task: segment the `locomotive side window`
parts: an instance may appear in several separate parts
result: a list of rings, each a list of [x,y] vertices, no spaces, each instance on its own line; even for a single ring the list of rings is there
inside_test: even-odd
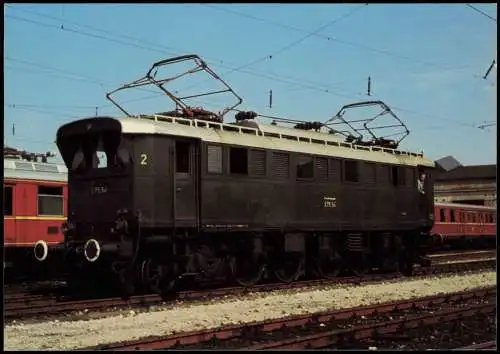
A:
[[[273,152],[271,156],[271,174],[273,177],[282,178],[289,178],[289,154],[285,153],[283,153]]]
[[[230,174],[241,174],[248,175],[248,150],[244,148],[230,148]]]
[[[454,209],[450,209],[450,222],[454,223],[455,221],[455,211]]]
[[[297,178],[313,178],[313,161],[312,157],[308,156],[300,155],[297,158],[296,166],[297,168]]]
[[[177,141],[175,145],[176,159],[176,172],[179,173],[190,173],[190,144],[186,142],[178,141]]]
[[[405,175],[405,168],[397,166],[392,166],[391,169],[391,180],[393,185],[396,186],[401,186],[405,185],[406,176]]]
[[[412,185],[413,185],[418,178],[418,176],[416,176],[416,172],[417,172],[415,168],[407,168],[407,173],[406,184],[411,186]]]
[[[440,222],[445,222],[445,210],[443,209],[439,209],[440,211]]]
[[[38,215],[45,216],[60,216],[64,215],[63,204],[63,187],[58,187],[38,186]]]
[[[390,175],[392,170],[391,170],[390,166],[384,165],[378,165],[377,177],[378,182],[381,184],[386,184],[390,183],[391,179]]]
[[[358,182],[359,180],[359,171],[358,162],[356,161],[346,161],[348,160],[344,161],[345,170],[345,174],[344,179],[347,182]]]
[[[316,179],[319,181],[324,181],[328,180],[328,158],[316,157],[315,160],[315,171]]]
[[[336,159],[329,159],[328,170],[328,175],[334,183],[340,183],[342,178],[342,164],[340,160]]]
[[[4,186],[4,216],[9,216],[13,215],[13,190],[12,186]]]
[[[207,148],[207,173],[221,174],[222,172],[222,148],[219,146],[208,145]]]
[[[376,164],[372,163],[366,163],[364,164],[365,168],[365,178],[367,183],[375,183],[376,181]]]

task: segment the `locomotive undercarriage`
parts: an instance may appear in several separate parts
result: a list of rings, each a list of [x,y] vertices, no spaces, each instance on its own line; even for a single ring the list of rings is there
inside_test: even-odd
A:
[[[219,283],[227,285],[228,278],[242,286],[250,287],[264,280],[272,280],[288,283],[296,281],[303,276],[308,277],[333,279],[342,275],[351,275],[362,276],[371,271],[411,273],[412,266],[418,259],[418,246],[416,242],[420,234],[407,232],[396,234],[391,232],[371,233],[296,233],[284,234],[275,232],[263,233],[211,233],[197,235],[186,230],[174,237],[158,235],[143,229],[140,243],[122,239],[123,244],[114,248],[107,245],[107,252],[102,252],[94,262],[88,262],[89,254],[95,256],[96,252],[86,252],[86,259],[79,254],[68,252],[75,259],[68,259],[68,264],[72,265],[71,281],[85,287],[94,287],[101,284],[111,287],[119,286],[124,294],[128,295],[145,292],[157,292],[165,295],[173,291],[176,285],[187,281],[190,287],[204,283]]]

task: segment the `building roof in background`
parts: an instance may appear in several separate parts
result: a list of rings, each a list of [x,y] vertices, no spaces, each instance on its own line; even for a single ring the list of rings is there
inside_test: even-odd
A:
[[[452,156],[447,156],[435,161],[435,162],[438,168],[439,168],[444,171],[449,171],[459,167],[463,165]]]
[[[438,181],[464,180],[473,179],[496,179],[496,165],[473,165],[469,166],[460,166],[448,171],[438,172],[435,180]]]

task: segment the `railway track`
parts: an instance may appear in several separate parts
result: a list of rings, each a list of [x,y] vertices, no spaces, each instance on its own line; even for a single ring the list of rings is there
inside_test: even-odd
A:
[[[433,262],[450,262],[466,260],[477,260],[496,259],[497,250],[483,250],[479,251],[457,252],[449,252],[432,254],[426,257]]]
[[[155,294],[148,295],[134,296],[127,300],[117,297],[80,300],[54,296],[49,297],[36,294],[15,294],[5,297],[4,315],[6,320],[39,316],[51,316],[63,313],[96,310],[105,310],[113,308],[125,308],[129,307],[144,308],[154,305],[173,303],[177,301],[193,301],[232,295],[232,296],[258,292],[268,292],[274,290],[283,290],[337,284],[367,284],[385,281],[397,281],[403,277],[399,274],[390,274],[380,275],[375,274],[363,277],[344,277],[334,281],[330,280],[308,280],[289,284],[275,283],[258,285],[251,288],[237,287],[231,287],[193,291],[181,291],[169,300]],[[433,274],[443,274],[471,270],[477,270],[494,267],[496,260],[487,260],[473,260],[468,262],[454,263],[438,263],[434,262],[428,267],[415,268],[413,277],[418,278]]]
[[[352,348],[352,343],[358,343],[363,340],[372,339],[404,337],[404,332],[413,329],[463,319],[471,316],[496,314],[496,287],[482,289],[395,302],[295,316],[291,316],[277,319],[228,326],[160,337],[152,337],[134,341],[110,344],[84,349],[103,350],[205,349],[293,349]],[[492,344],[481,344],[487,346]]]
[[[488,349],[495,350],[497,347],[497,342],[495,341],[486,341],[488,342],[483,342],[476,344],[471,345],[458,348],[454,349],[457,350],[483,350]]]

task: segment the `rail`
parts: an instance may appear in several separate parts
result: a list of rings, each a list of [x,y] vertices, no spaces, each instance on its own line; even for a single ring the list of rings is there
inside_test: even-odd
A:
[[[450,294],[443,294],[421,298],[346,309],[325,311],[316,313],[248,323],[158,337],[153,337],[127,342],[108,344],[86,349],[103,350],[139,350],[174,349],[182,346],[195,345],[206,343],[216,343],[241,338],[266,338],[262,334],[284,329],[289,330],[300,327],[307,327],[324,324],[333,321],[344,321],[371,316],[384,316],[396,311],[402,311],[454,302],[466,301],[481,297],[491,297],[496,295],[496,287],[466,291]],[[378,334],[395,333],[404,329],[433,324],[446,320],[452,320],[479,313],[489,313],[496,310],[495,302],[477,305],[418,316],[408,319],[377,321],[368,325],[364,324],[345,329],[337,329],[307,336],[295,336],[291,339],[274,341],[258,344],[243,348],[252,350],[263,349],[302,349],[323,348],[333,344],[343,337],[359,339],[368,338]]]

